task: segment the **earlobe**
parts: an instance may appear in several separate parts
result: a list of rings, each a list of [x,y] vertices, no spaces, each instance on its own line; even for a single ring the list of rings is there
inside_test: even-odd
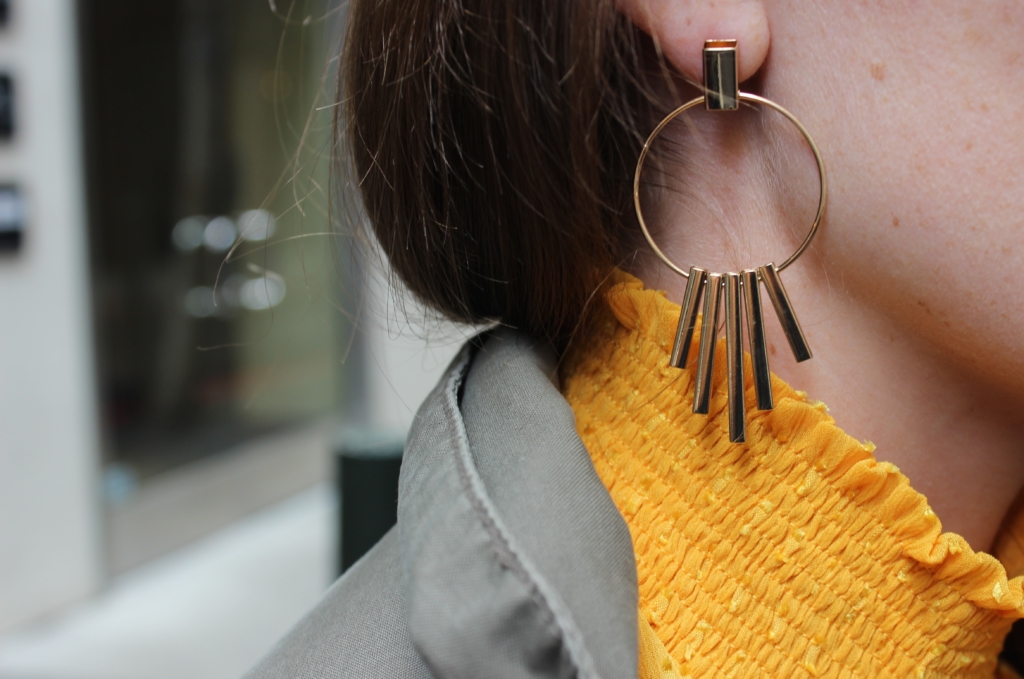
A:
[[[702,49],[706,39],[738,39],[739,78],[741,82],[754,75],[764,62],[770,43],[770,34],[765,8],[762,0],[624,0],[617,0],[617,6],[631,21],[654,39],[669,62],[688,79],[700,83],[702,76]]]

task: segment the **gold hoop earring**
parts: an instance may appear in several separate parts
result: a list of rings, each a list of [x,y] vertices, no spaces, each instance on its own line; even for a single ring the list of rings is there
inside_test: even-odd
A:
[[[703,322],[699,346],[693,406],[693,413],[708,414],[722,289],[725,293],[726,332],[730,442],[745,441],[745,410],[743,375],[742,306],[746,306],[747,330],[751,350],[756,400],[759,411],[774,408],[760,295],[760,282],[764,284],[797,363],[810,359],[812,354],[779,275],[805,252],[819,229],[826,205],[827,183],[825,167],[819,150],[808,131],[792,113],[771,100],[738,90],[737,40],[707,40],[703,49],[704,83],[705,94],[678,107],[664,118],[646,140],[638,159],[634,177],[633,197],[638,222],[649,245],[662,262],[687,280],[680,318],[670,359],[670,366],[685,369],[701,297],[704,291]],[[779,266],[771,263],[737,273],[711,273],[694,266],[687,271],[670,260],[656,244],[643,217],[640,201],[640,176],[652,143],[669,123],[679,115],[703,103],[708,111],[737,110],[741,102],[768,107],[782,114],[800,131],[814,155],[820,177],[820,194],[817,212],[809,232],[797,250]]]

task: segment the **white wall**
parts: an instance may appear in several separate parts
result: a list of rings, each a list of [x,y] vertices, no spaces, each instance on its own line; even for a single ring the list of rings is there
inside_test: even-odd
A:
[[[367,396],[369,400],[369,424],[385,428],[408,430],[418,408],[440,379],[448,365],[466,340],[476,332],[474,328],[454,325],[427,312],[406,292],[397,300],[379,264],[375,262],[369,271],[365,304],[360,321],[364,342],[362,347]]]
[[[78,64],[75,4],[72,0],[13,0],[11,24],[0,33],[0,68],[14,75],[16,126],[14,143],[0,146],[0,183],[12,181],[22,186],[30,212],[21,253],[0,258],[0,630],[35,617],[95,590],[100,576],[99,504],[96,479],[98,443],[92,361],[81,150]]]

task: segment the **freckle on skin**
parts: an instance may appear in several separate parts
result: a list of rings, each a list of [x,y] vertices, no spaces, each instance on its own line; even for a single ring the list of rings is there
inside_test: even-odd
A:
[[[892,221],[892,225],[894,228],[898,228],[900,224],[900,221],[898,217],[894,216]]]
[[[876,80],[880,81],[884,80],[886,73],[886,66],[883,62],[873,61],[870,66],[871,76]]]
[[[769,353],[772,357],[776,355],[776,349],[774,345],[775,344],[769,344]]]

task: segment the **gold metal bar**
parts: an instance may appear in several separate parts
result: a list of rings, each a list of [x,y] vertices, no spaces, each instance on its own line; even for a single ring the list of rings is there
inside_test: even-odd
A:
[[[745,442],[745,403],[743,365],[742,316],[740,284],[740,275],[733,273],[725,274],[726,321],[728,388],[729,429],[731,442]]]
[[[705,105],[707,110],[738,110],[739,104],[737,40],[706,40],[703,50],[703,69],[705,93]]]
[[[774,263],[759,267],[759,273],[774,306],[781,325],[797,362],[801,362],[812,358],[811,352]]]
[[[752,360],[754,383],[758,410],[773,410],[773,395],[771,389],[770,374],[758,275],[755,270],[745,270],[742,274],[747,319],[748,335]]]
[[[722,275],[713,273],[708,275],[705,293],[701,335],[694,395],[693,412],[700,414],[709,414],[710,398],[712,385],[714,358],[719,312]]]
[[[707,271],[697,267],[690,267],[681,313],[670,360],[670,365],[679,368],[685,368],[689,353],[698,312],[702,288],[707,279]]]

